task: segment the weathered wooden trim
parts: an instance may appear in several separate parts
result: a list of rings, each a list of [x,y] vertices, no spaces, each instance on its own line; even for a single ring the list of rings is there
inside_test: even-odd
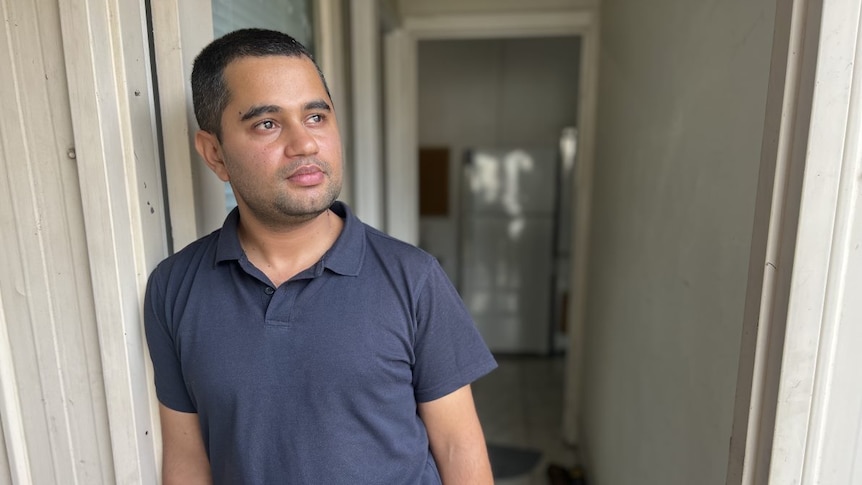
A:
[[[141,298],[149,270],[166,252],[164,212],[155,136],[154,110],[143,4],[94,0],[81,3],[60,2],[60,16],[79,181],[81,192],[105,390],[115,478],[118,484],[158,483],[150,409],[150,389],[141,320]]]

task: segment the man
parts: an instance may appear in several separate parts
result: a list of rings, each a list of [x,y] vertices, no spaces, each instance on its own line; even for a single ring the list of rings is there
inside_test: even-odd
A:
[[[425,253],[362,224],[337,198],[342,182],[341,147],[335,112],[322,75],[306,49],[286,34],[250,28],[229,34],[208,45],[196,59],[192,76],[195,111],[201,130],[195,135],[196,148],[214,174],[232,185],[238,205],[219,230],[197,241],[161,263],[149,278],[145,307],[145,324],[159,400],[164,449],[163,476],[165,484],[427,484],[492,483],[485,443],[473,403],[470,383],[496,366],[453,287],[435,260]]]

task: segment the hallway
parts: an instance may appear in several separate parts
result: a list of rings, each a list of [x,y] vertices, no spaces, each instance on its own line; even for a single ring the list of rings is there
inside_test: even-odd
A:
[[[474,397],[488,444],[495,473],[495,483],[499,485],[543,485],[548,483],[546,471],[549,462],[570,467],[576,463],[575,451],[562,443],[561,428],[564,358],[497,356],[499,368],[473,384]]]

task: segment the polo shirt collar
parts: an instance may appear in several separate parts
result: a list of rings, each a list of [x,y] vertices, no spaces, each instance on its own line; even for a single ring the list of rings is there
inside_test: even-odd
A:
[[[239,218],[239,210],[236,206],[228,215],[224,222],[218,237],[215,262],[216,264],[230,260],[240,260],[244,255],[243,251],[240,244],[237,231]]]
[[[356,276],[360,273],[366,250],[366,229],[363,223],[355,216],[347,205],[337,200],[331,207],[334,213],[343,219],[345,223],[341,233],[336,241],[327,253],[323,256],[322,261],[325,267],[336,273],[347,276]]]
[[[324,267],[336,273],[347,276],[357,276],[361,269],[364,258],[366,247],[365,226],[352,212],[348,206],[342,202],[336,201],[331,207],[332,211],[344,220],[344,226],[341,233],[333,245],[313,268],[317,275]],[[234,208],[227,216],[218,237],[215,262],[217,264],[224,261],[245,259],[245,256],[240,244],[237,232],[239,217],[239,208]]]

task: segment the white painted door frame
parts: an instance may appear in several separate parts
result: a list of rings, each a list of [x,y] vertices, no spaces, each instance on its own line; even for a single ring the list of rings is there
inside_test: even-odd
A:
[[[771,63],[756,202],[749,261],[749,269],[737,379],[737,384],[726,483],[753,485],[767,482],[774,424],[778,377],[781,369],[781,359],[799,207],[799,199],[810,110],[811,88],[810,78],[816,53],[803,47],[804,31],[813,27],[813,19],[804,12],[793,12],[791,2],[779,2],[776,6]]]
[[[405,18],[402,26],[388,33],[385,40],[386,102],[386,182],[388,231],[395,236],[414,244],[419,240],[418,180],[418,42],[424,40],[577,36],[582,37],[582,46],[579,91],[578,125],[580,134],[578,159],[575,178],[573,258],[570,276],[573,290],[572,308],[568,320],[570,346],[568,356],[565,400],[564,437],[573,444],[578,442],[582,364],[582,346],[584,322],[585,285],[587,272],[589,234],[598,68],[598,12],[591,8],[557,12],[463,15]]]
[[[859,371],[862,365],[862,299],[858,296],[862,288],[862,7],[858,0],[794,1],[793,6],[813,17],[815,28],[802,32],[804,48],[817,52],[812,84],[810,117],[793,266],[771,456],[769,484],[862,483],[862,388],[859,384]]]
[[[862,389],[858,384],[858,369],[862,367],[862,301],[857,296],[862,287],[862,102],[862,8],[856,0],[786,0],[777,4],[772,64],[750,266],[733,431],[727,477],[727,485],[843,483],[862,483]]]

